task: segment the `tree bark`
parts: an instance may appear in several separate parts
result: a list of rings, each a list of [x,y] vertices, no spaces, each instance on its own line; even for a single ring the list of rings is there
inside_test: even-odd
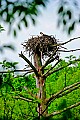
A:
[[[46,101],[46,93],[45,82],[45,78],[42,77],[42,75],[44,72],[45,71],[41,70],[42,64],[41,58],[41,54],[39,51],[38,53],[34,53],[34,65],[37,70],[39,75],[34,77],[36,78],[36,87],[39,88],[39,93],[38,91],[37,96],[41,101],[41,103],[39,103],[37,108],[39,119],[40,119],[42,113],[45,109],[46,107],[46,103],[45,105]],[[47,109],[43,114],[44,118],[47,114]]]

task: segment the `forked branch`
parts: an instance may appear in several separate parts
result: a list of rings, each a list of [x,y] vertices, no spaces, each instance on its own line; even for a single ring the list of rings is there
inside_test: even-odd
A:
[[[21,53],[20,55],[19,53],[19,57],[23,58],[30,66],[36,75],[37,77],[38,75],[38,71],[37,70],[29,60],[24,56],[22,52]]]

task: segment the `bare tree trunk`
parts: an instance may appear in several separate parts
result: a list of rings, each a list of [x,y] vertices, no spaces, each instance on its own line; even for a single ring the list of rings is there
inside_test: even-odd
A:
[[[45,72],[41,70],[42,63],[41,58],[41,53],[39,52],[37,53],[35,53],[34,56],[34,64],[39,74],[39,76],[35,76],[36,78],[36,87],[39,88],[39,93],[38,91],[37,96],[40,100],[41,98],[41,103],[39,103],[37,108],[38,114],[39,118],[40,116],[45,109],[46,107],[46,103],[45,105],[46,99],[46,90],[45,85],[45,81],[44,77],[43,79],[41,75]],[[47,114],[47,109],[43,114],[43,116],[46,116]]]

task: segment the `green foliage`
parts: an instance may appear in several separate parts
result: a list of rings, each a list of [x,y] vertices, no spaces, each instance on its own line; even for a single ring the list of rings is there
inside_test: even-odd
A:
[[[8,69],[6,70],[12,69],[16,69],[17,66],[15,66],[19,63],[17,62],[9,62],[5,60],[2,61],[4,62],[0,62],[0,66],[1,65],[3,69]]]
[[[4,29],[0,24],[0,32],[4,31]]]
[[[13,34],[16,38],[17,32],[17,30],[21,30],[21,26],[24,25],[26,27],[28,27],[29,22],[28,21],[28,17],[31,20],[34,25],[35,25],[36,21],[36,17],[40,14],[40,10],[39,7],[41,6],[45,7],[48,0],[30,0],[32,1],[22,0],[24,1],[18,0],[19,1],[15,0],[16,1],[10,0],[4,0],[6,1],[0,0],[0,20],[4,21],[2,22],[8,23],[9,27],[9,32],[13,31]],[[65,30],[69,35],[71,34],[73,30],[75,30],[76,25],[80,23],[80,15],[78,11],[79,11],[79,5],[78,0],[68,1],[70,0],[59,0],[58,7],[58,12],[57,10],[58,18],[58,27],[62,26],[63,30]],[[16,23],[15,27],[13,27],[14,25],[12,24]],[[1,26],[1,28],[2,30],[0,31],[4,30]],[[76,13],[76,18],[75,16]],[[54,5],[54,2],[53,3]]]
[[[2,53],[4,50],[4,48],[8,48],[12,50],[15,50],[15,47],[11,44],[6,45],[8,44],[3,44],[5,45],[0,46],[0,52]],[[0,32],[4,31],[4,29],[0,24]]]
[[[79,62],[75,64],[62,70],[59,72],[53,74],[48,77],[46,81],[46,86],[47,96],[48,98],[53,94],[57,92],[65,87],[70,85],[76,82],[79,82],[80,80],[80,65],[79,67],[80,62]],[[67,95],[55,100],[56,101],[52,102],[48,109],[49,113],[52,113],[54,111],[60,110],[70,105],[80,101],[80,90],[78,89],[68,94]],[[77,107],[71,110],[65,111],[67,112],[62,113],[59,115],[53,117],[54,119],[55,120],[77,120],[75,119],[79,120],[80,118],[79,112],[80,108],[80,106]],[[58,67],[66,64],[67,63],[63,60],[58,66]],[[69,59],[69,61],[75,58],[74,56],[66,57]],[[65,76],[66,73],[66,78]]]
[[[80,23],[80,16],[78,12],[77,13],[77,15],[76,12],[74,11],[79,11],[79,5],[78,0],[69,1],[67,0],[61,0],[59,1],[58,14],[58,27],[62,26],[63,28],[63,30],[68,31],[66,32],[70,35],[71,34],[74,29],[75,31],[75,28],[76,24]],[[76,16],[75,18],[75,13],[76,15]]]
[[[12,64],[7,63],[7,61],[3,61],[3,63],[1,61],[1,65],[3,64],[4,66],[4,68],[8,69],[8,73],[0,74],[0,119],[3,120],[5,119],[10,120],[34,120],[32,119],[37,120],[37,103],[35,102],[39,102],[41,101],[37,101],[36,98],[33,97],[33,95],[35,96],[38,91],[38,89],[36,89],[36,86],[34,76],[33,74],[26,76],[15,75],[14,73],[10,73],[9,69],[14,69],[12,65],[11,67]],[[80,81],[80,62],[78,62],[72,66],[66,68],[51,75],[46,79],[46,90],[47,98],[48,98],[53,94],[57,92],[65,87],[74,83]],[[64,108],[69,106],[70,105],[80,101],[80,90],[78,89],[58,99],[54,99],[56,100],[50,104],[48,108],[48,113],[55,112],[53,111],[61,110]],[[79,120],[80,118],[80,106],[77,107],[60,114],[50,118],[43,118],[42,116],[41,120],[47,120],[45,119],[54,120],[77,120],[75,119]],[[18,98],[19,96],[21,97],[33,99],[33,102],[29,102],[24,100],[14,98],[17,96]],[[60,67],[67,64],[68,63],[64,61],[66,60],[62,60],[60,64],[56,67]],[[67,57],[69,61],[75,58],[73,57],[75,56],[69,56],[71,57]],[[14,63],[14,67],[16,64],[18,63]],[[24,87],[24,86],[27,88],[26,90]],[[49,68],[50,66],[46,67]],[[34,94],[32,95],[30,93]],[[66,78],[65,76],[66,73]],[[66,85],[65,83],[66,81]]]
[[[29,23],[28,22],[28,18],[29,18],[31,19],[33,24],[35,25],[35,20],[36,18],[34,17],[38,16],[39,12],[39,10],[38,6],[42,6],[45,7],[47,0],[37,0],[39,1],[35,0],[28,1],[26,0],[22,0],[24,1],[18,0],[19,1],[15,0],[16,1],[10,0],[4,0],[6,1],[0,0],[0,20],[1,20],[9,24],[9,32],[11,32],[12,28],[13,30],[13,35],[16,36],[17,34],[17,29],[20,30],[21,30],[22,23],[25,27],[27,27]],[[15,23],[16,21],[16,25],[17,24],[15,28],[14,29],[13,27],[13,23]],[[5,18],[4,16],[5,14]]]

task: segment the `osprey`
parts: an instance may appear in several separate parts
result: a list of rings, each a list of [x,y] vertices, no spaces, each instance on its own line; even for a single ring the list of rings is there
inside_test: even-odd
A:
[[[40,33],[41,35],[45,35],[41,32]]]
[[[41,35],[45,37],[49,37],[49,36],[41,32],[40,33]]]

